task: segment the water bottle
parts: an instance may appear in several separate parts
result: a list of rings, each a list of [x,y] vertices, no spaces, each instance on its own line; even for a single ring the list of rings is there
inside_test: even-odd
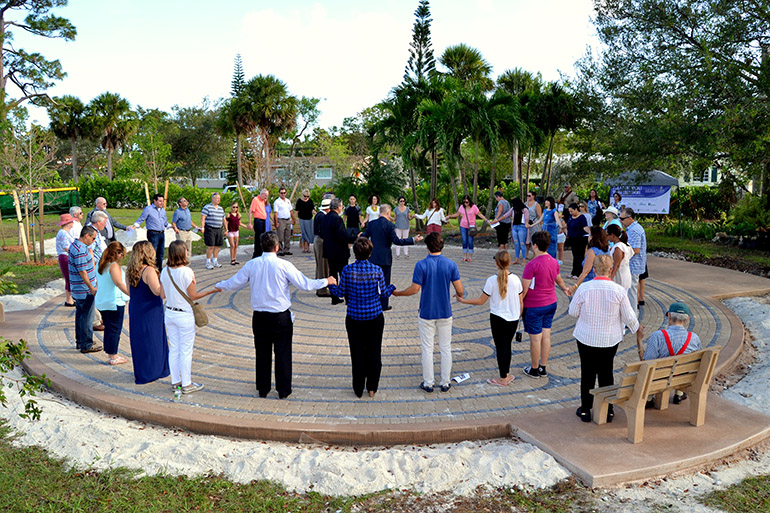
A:
[[[181,401],[182,397],[182,391],[181,386],[176,386],[174,389],[174,395],[173,399],[175,403]]]

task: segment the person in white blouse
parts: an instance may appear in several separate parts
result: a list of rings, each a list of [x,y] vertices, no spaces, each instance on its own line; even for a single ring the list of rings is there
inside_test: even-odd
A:
[[[279,398],[284,399],[291,395],[293,315],[291,311],[291,297],[289,285],[293,285],[300,290],[313,291],[338,283],[333,277],[322,279],[309,279],[288,261],[277,258],[279,244],[277,235],[270,230],[261,235],[260,240],[263,252],[262,256],[252,259],[234,276],[215,285],[217,291],[234,291],[249,286],[251,305],[253,310],[252,327],[254,337],[256,357],[256,387],[260,397],[266,398],[271,389],[271,371],[272,353],[275,352],[275,380]]]
[[[581,405],[575,413],[583,422],[590,422],[593,397],[589,391],[595,387],[597,379],[600,387],[614,385],[613,362],[619,343],[623,340],[624,323],[632,332],[636,332],[639,326],[635,310],[631,306],[625,289],[609,279],[613,263],[611,255],[598,255],[594,262],[596,277],[577,288],[569,307],[569,315],[578,318],[572,335],[576,338],[581,365]],[[614,417],[613,405],[610,405],[607,422],[611,422]]]
[[[628,238],[619,225],[608,225],[607,232],[608,239],[611,245],[610,251],[613,257],[613,268],[610,276],[613,281],[621,285],[624,289],[629,290],[631,286],[631,274],[629,264],[630,260],[634,253],[633,249],[627,244]]]
[[[430,201],[428,209],[422,214],[415,214],[414,217],[422,220],[426,220],[426,234],[435,233],[441,233],[442,224],[448,222],[444,211],[439,202],[435,197]]]
[[[372,221],[377,220],[380,216],[380,207],[379,198],[376,194],[369,197],[369,205],[366,209],[364,219],[362,224],[365,225]]]
[[[181,295],[180,290],[191,300],[195,301],[218,291],[214,289],[204,292],[197,292],[194,271],[189,266],[189,255],[185,241],[175,239],[169,247],[167,264],[159,275],[165,302],[164,322],[168,338],[169,366],[172,388],[180,388],[184,395],[204,389],[204,385],[192,381],[191,374],[192,359],[196,328],[192,305]]]

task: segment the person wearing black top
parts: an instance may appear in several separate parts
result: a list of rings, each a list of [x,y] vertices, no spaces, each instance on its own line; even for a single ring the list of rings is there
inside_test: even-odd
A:
[[[328,215],[331,199],[325,196],[321,203],[320,209],[316,214],[313,221],[313,229],[314,237],[313,246],[316,268],[315,277],[319,280],[318,276],[329,275],[329,267],[328,260],[323,257],[323,248],[322,227],[325,216]],[[320,297],[331,297],[327,286],[316,291],[316,295]]]
[[[331,199],[330,211],[323,218],[321,229],[323,241],[323,257],[328,260],[330,274],[338,278],[339,274],[348,262],[350,255],[349,244],[355,241],[358,235],[351,235],[346,229],[341,216],[343,209],[342,201],[338,198]],[[343,302],[341,298],[332,295],[332,306]]]
[[[588,225],[586,217],[580,213],[579,207],[575,202],[568,206],[570,216],[566,219],[568,231],[567,235],[569,244],[571,248],[573,256],[573,264],[570,279],[576,279],[582,272],[586,249],[586,244],[585,229]]]
[[[357,196],[351,195],[349,199],[349,206],[343,211],[343,215],[345,218],[347,231],[352,235],[357,235],[360,231],[362,226],[361,221],[361,208],[357,204]]]
[[[299,221],[301,232],[300,247],[303,253],[310,253],[310,245],[313,241],[314,237],[313,228],[313,215],[315,211],[315,206],[310,196],[309,189],[302,190],[302,197],[297,200],[295,208]]]

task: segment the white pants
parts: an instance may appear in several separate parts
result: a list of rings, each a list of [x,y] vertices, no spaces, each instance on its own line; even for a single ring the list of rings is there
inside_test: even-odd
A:
[[[637,295],[639,280],[640,275],[631,273],[631,285],[629,289],[627,294],[632,308],[636,312],[638,317],[637,299]]]
[[[165,325],[167,333],[169,352],[169,366],[172,385],[180,382],[183,387],[191,384],[191,372],[192,358],[196,327],[193,313],[181,312],[165,309]]]
[[[441,355],[441,376],[440,385],[444,385],[449,384],[452,364],[451,344],[452,324],[452,317],[448,318],[430,320],[418,318],[418,328],[420,336],[422,349],[422,359],[423,381],[426,386],[434,387],[434,363],[433,359],[434,345],[434,336],[438,335],[438,342]]]
[[[408,238],[410,229],[400,229],[396,228],[395,231],[397,237],[401,239]],[[399,256],[402,248],[403,248],[404,254],[408,256],[408,246],[400,246],[396,245],[396,256]]]

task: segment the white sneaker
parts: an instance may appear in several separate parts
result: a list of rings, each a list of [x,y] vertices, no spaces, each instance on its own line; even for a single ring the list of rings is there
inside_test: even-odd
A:
[[[206,265],[206,269],[212,270],[213,268],[214,270],[214,266],[210,263],[207,263]]]
[[[215,262],[214,265],[214,267],[219,268],[223,267],[221,266],[223,265],[218,262]]]

